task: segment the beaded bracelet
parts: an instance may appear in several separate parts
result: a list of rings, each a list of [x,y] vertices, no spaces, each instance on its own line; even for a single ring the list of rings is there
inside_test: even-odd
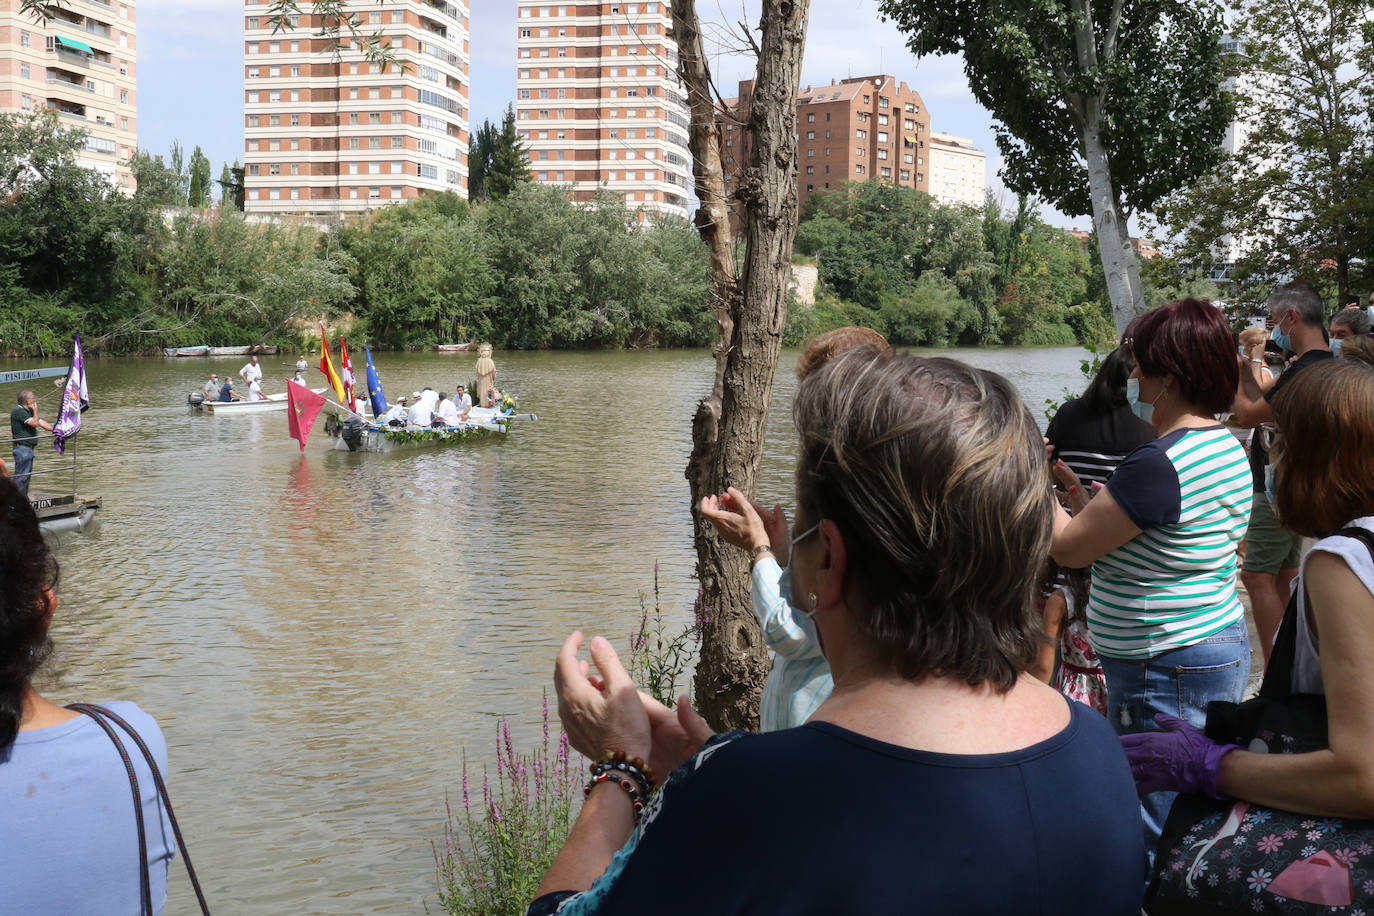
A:
[[[636,781],[614,770],[609,769],[594,774],[589,782],[584,786],[584,798],[588,796],[595,786],[604,782],[614,783],[627,793],[631,801],[633,810],[633,819],[636,824],[639,822],[645,802],[646,796],[641,793],[640,788]]]
[[[639,783],[646,798],[651,790],[655,783],[653,771],[641,757],[629,757],[622,751],[608,751],[602,757],[591,764],[591,773],[596,774],[599,770],[612,769],[627,773]]]

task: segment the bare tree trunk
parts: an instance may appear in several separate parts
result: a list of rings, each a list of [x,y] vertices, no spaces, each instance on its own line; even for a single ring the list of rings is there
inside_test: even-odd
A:
[[[746,248],[742,295],[736,286],[715,118],[694,0],[673,0],[674,28],[679,37],[680,70],[691,96],[692,120],[691,141],[700,196],[708,215],[698,214],[698,226],[711,249],[718,308],[717,374],[715,391],[699,405],[693,426],[693,452],[686,471],[691,487],[698,576],[707,623],[696,673],[696,706],[716,729],[757,727],[759,699],[768,668],[768,653],[751,609],[748,557],[720,541],[698,509],[701,498],[733,485],[752,497],[763,449],[769,401],[786,317],[786,291],[797,218],[797,158],[796,103],[810,0],[763,0],[757,72],[749,125],[753,141],[748,168],[736,194],[744,203]]]

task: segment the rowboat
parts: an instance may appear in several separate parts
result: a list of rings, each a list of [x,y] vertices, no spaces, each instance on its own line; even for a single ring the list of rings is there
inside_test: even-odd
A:
[[[201,346],[181,347],[170,347],[164,348],[164,355],[170,357],[202,357],[210,355],[211,348],[202,344]]]
[[[457,352],[462,352],[471,350],[476,346],[475,342],[465,342],[467,343],[449,344],[437,344],[433,346],[434,351],[446,353]]]
[[[277,355],[280,351],[280,347],[273,345],[250,345],[248,346],[224,347],[209,347],[209,355],[213,357],[224,356],[269,355]]]
[[[512,420],[517,419],[537,420],[534,414],[515,415],[512,410],[499,411],[493,408],[474,408],[470,410],[468,421],[462,425],[436,428],[411,426],[391,427],[353,417],[331,414],[326,421],[326,432],[335,439],[334,449],[342,451],[363,452],[389,452],[398,450],[471,441],[505,435]]]
[[[214,415],[235,416],[279,411],[283,411],[288,407],[287,393],[267,395],[264,399],[256,401],[240,400],[227,402],[205,399],[203,392],[198,391],[190,394],[187,399],[189,405],[198,410],[204,410]],[[317,394],[324,394],[325,388],[312,389]]]

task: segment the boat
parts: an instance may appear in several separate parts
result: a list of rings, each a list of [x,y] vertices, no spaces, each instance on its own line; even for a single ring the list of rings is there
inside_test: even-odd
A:
[[[349,415],[344,411],[331,411],[326,420],[326,431],[335,441],[335,450],[355,452],[384,452],[477,440],[505,435],[513,419],[538,420],[534,414],[515,415],[512,409],[474,408],[469,411],[469,420],[462,425],[444,427],[386,426]]]
[[[179,347],[171,347],[163,348],[165,356],[170,357],[204,357],[210,355],[210,347],[201,344],[201,346]]]
[[[208,355],[213,357],[226,356],[271,355],[277,355],[280,351],[280,347],[273,345],[250,345],[248,346],[222,347],[210,347]]]
[[[226,402],[207,399],[200,390],[188,395],[187,402],[193,408],[217,415],[236,416],[286,410],[288,403],[286,392],[268,395],[264,399],[256,401],[240,400]],[[325,394],[326,388],[311,389],[317,394]]]
[[[449,344],[437,344],[433,346],[434,351],[445,353],[470,351],[475,348],[476,342],[465,342],[467,343]]]
[[[39,520],[40,527],[44,532],[57,533],[83,530],[94,518],[102,503],[101,498],[71,494],[62,495],[30,491],[29,496],[30,502]]]

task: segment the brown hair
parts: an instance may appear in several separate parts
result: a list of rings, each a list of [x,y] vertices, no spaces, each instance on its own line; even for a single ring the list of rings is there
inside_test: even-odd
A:
[[[847,548],[846,601],[854,628],[894,673],[909,679],[943,675],[1005,691],[1035,662],[1043,630],[1033,608],[1039,568],[1048,552],[1054,504],[1040,430],[1014,388],[1002,377],[947,358],[923,358],[868,346],[846,351],[804,378],[794,405],[794,421],[801,437],[796,479],[799,526],[829,519],[838,526]]]
[[[1239,367],[1232,330],[1219,310],[1207,301],[1186,297],[1135,318],[1126,330],[1141,376],[1152,378],[1174,377],[1182,400],[1217,414],[1230,408],[1239,382]]]
[[[1241,344],[1247,349],[1268,339],[1268,334],[1263,328],[1255,327],[1248,327],[1239,333],[1238,338]]]
[[[1374,514],[1374,369],[1356,360],[1326,360],[1300,371],[1273,398],[1274,417],[1283,434],[1284,444],[1277,472],[1275,508],[1284,526],[1304,536],[1318,537],[1339,529],[1353,519]]]
[[[1364,336],[1357,336],[1343,339],[1340,350],[1340,358],[1360,362],[1374,369],[1374,339]]]
[[[798,379],[803,379],[840,353],[862,346],[874,346],[883,351],[890,350],[890,345],[884,336],[871,328],[856,326],[849,326],[831,330],[815,336],[806,342],[797,366]]]

